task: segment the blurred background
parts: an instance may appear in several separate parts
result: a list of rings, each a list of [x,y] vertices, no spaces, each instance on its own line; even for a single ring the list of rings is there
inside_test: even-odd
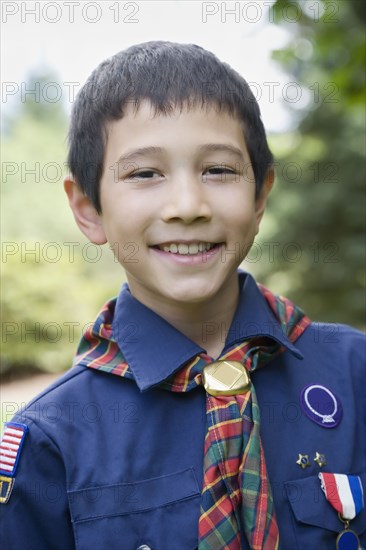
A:
[[[284,294],[301,306],[313,320],[350,324],[364,330],[365,324],[365,28],[365,3],[360,0],[260,0],[241,2],[2,2],[2,204],[1,209],[2,269],[2,346],[1,357],[3,420],[9,420],[19,404],[28,400],[59,373],[69,368],[83,328],[95,318],[103,302],[118,293],[125,276],[108,248],[88,244],[75,225],[64,194],[62,182],[67,170],[65,165],[68,118],[76,94],[92,70],[107,57],[131,45],[149,40],[168,40],[198,44],[214,52],[246,78],[258,100],[276,162],[276,183],[259,235],[243,266],[274,292]]]

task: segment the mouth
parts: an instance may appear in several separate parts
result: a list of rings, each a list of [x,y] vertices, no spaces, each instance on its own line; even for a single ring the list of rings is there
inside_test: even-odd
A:
[[[213,250],[217,248],[224,243],[216,243],[204,241],[196,241],[186,242],[179,241],[175,242],[167,242],[150,247],[167,253],[186,256],[195,255],[208,252]]]

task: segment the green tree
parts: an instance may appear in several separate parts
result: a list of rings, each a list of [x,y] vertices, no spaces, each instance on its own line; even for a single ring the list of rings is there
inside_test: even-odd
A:
[[[268,209],[268,218],[261,241],[271,243],[273,255],[270,257],[268,244],[266,259],[253,266],[265,284],[291,297],[315,320],[349,323],[362,328],[365,323],[365,201],[364,192],[365,170],[364,144],[365,120],[364,104],[365,92],[365,15],[364,2],[355,0],[327,1],[317,4],[323,10],[317,15],[314,2],[278,0],[273,7],[275,21],[291,33],[292,39],[287,48],[273,53],[273,58],[310,97],[308,106],[300,111],[296,105],[292,105],[293,119],[299,121],[297,128],[282,136],[271,135],[271,144],[278,162],[276,183]],[[293,13],[299,14],[296,23],[287,21],[294,18]]]
[[[117,293],[123,274],[108,248],[93,247],[80,233],[71,214],[63,188],[63,179],[65,174],[67,119],[63,103],[50,101],[41,93],[25,96],[15,114],[8,117],[2,148],[2,213],[1,220],[2,254],[1,266],[2,274],[1,310],[2,320],[2,338],[1,365],[3,373],[15,374],[29,370],[60,371],[70,367],[83,327],[94,320],[99,309],[105,300]],[[40,89],[49,83],[58,83],[55,74],[34,73],[27,84],[27,89]]]

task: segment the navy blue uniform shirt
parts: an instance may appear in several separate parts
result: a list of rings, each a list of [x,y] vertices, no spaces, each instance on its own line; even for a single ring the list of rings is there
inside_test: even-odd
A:
[[[8,550],[133,550],[144,544],[155,550],[192,550],[198,547],[198,525],[203,474],[203,453],[206,424],[205,390],[199,387],[187,393],[173,393],[155,387],[202,349],[133,297],[125,284],[117,300],[113,333],[135,377],[135,381],[85,367],[74,367],[35,399],[12,420],[27,425],[29,429],[20,456],[13,489],[8,504],[0,504],[2,548]],[[322,471],[360,475],[366,494],[366,443],[365,336],[348,326],[312,323],[293,345],[289,342],[252,277],[240,271],[240,301],[229,332],[221,327],[225,349],[242,340],[259,334],[273,337],[285,346],[286,351],[252,376],[260,405],[262,440],[275,503],[282,550],[334,549],[337,535],[342,529],[342,524],[321,490],[318,474]],[[343,416],[337,427],[327,428],[309,418],[301,401],[301,390],[310,385],[320,385],[336,396],[343,409]],[[350,524],[366,546],[366,513],[364,509]],[[298,463],[299,453],[309,457],[310,467],[302,468]],[[321,468],[314,460],[316,453],[325,454],[327,464]]]

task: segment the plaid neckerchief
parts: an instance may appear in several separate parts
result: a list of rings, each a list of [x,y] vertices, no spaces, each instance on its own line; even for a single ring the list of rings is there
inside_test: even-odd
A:
[[[204,476],[199,524],[199,550],[241,550],[241,532],[245,532],[251,550],[276,550],[279,546],[278,529],[260,434],[259,407],[254,387],[252,383],[250,389],[243,394],[230,396],[212,396],[206,392],[206,411],[207,427],[204,450]],[[82,338],[73,365],[82,365],[132,379],[134,376],[112,334],[112,327],[116,298],[105,304],[93,325],[89,327]],[[218,359],[240,361],[249,372],[255,371],[286,350],[276,341],[268,337],[256,337],[247,342],[237,344]],[[282,330],[291,342],[296,341],[310,323],[310,319],[288,299],[273,294],[262,285],[258,286],[281,325]],[[205,353],[200,353],[177,372],[159,384],[159,388],[175,392],[187,392],[202,384],[202,369],[214,360]]]

